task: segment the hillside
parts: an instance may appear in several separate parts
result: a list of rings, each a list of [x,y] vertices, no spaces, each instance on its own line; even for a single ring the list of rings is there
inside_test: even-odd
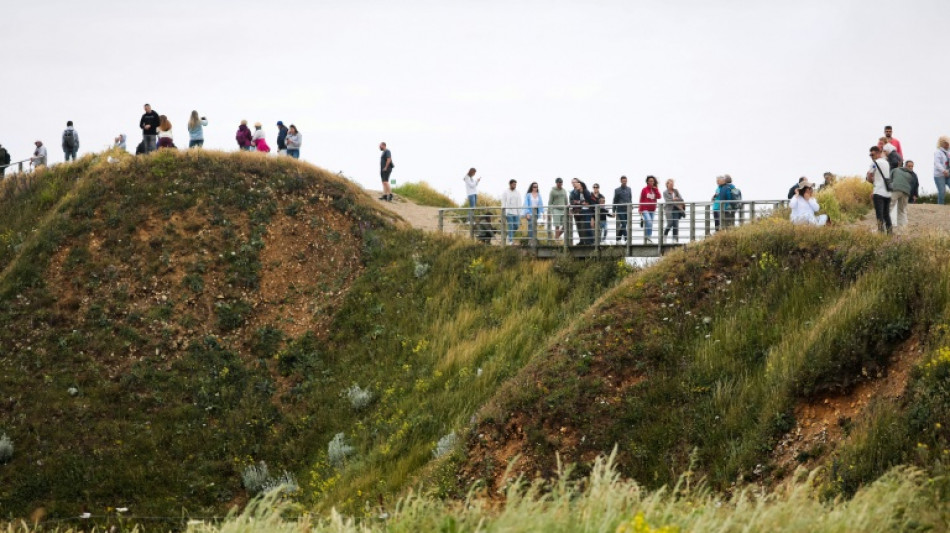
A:
[[[250,467],[265,461],[272,475],[297,478],[296,499],[308,505],[335,504],[356,512],[369,503],[395,497],[433,457],[439,440],[460,429],[505,380],[516,373],[563,323],[584,310],[625,271],[613,263],[589,265],[569,261],[537,263],[515,252],[430,236],[391,222],[394,217],[346,180],[295,160],[247,154],[161,151],[146,157],[122,156],[116,164],[94,155],[0,190],[0,352],[0,431],[13,441],[12,460],[0,466],[0,510],[7,519],[37,513],[58,520],[86,511],[98,516],[122,505],[138,516],[217,516],[254,494],[242,479]]]

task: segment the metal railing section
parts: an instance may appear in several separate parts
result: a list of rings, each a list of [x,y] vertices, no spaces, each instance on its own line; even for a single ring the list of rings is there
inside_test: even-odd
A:
[[[32,159],[28,158],[23,160],[12,162],[7,165],[0,165],[0,179],[5,175],[7,169],[16,166],[17,168],[16,173],[22,173],[24,170],[24,163],[28,163]]]

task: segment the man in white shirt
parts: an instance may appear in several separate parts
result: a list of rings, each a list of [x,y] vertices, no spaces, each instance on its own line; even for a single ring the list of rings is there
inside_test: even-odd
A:
[[[872,199],[875,210],[877,221],[879,231],[889,234],[892,232],[892,224],[890,216],[890,209],[891,193],[886,185],[885,178],[890,176],[890,166],[887,160],[883,155],[881,148],[873,145],[870,149],[870,156],[873,161],[869,176],[873,175],[873,183],[874,187]]]
[[[502,195],[501,201],[506,220],[508,232],[507,243],[513,245],[515,232],[518,229],[520,220],[520,213],[523,206],[523,202],[522,195],[516,190],[517,182],[514,178],[509,181],[509,189],[505,191]]]

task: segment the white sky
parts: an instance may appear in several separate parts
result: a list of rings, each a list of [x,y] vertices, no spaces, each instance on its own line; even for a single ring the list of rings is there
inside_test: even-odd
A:
[[[276,120],[296,124],[303,134],[302,158],[334,172],[341,170],[365,186],[378,189],[379,141],[386,140],[393,154],[395,183],[425,180],[460,201],[465,194],[461,178],[470,166],[478,167],[482,191],[499,196],[510,178],[519,179],[519,191],[535,180],[547,191],[557,176],[601,183],[609,192],[624,173],[638,191],[647,174],[676,179],[686,200],[709,200],[717,174],[730,173],[746,199],[778,198],[803,174],[820,182],[823,171],[862,175],[868,165],[867,150],[891,123],[907,157],[917,161],[923,189],[933,191],[931,166],[937,136],[950,133],[950,63],[945,50],[950,40],[950,5],[944,0],[869,0],[770,2],[749,0],[585,1],[321,1],[167,0],[156,2],[93,0],[1,0],[0,140],[16,160],[30,156],[36,138],[48,144],[52,163],[62,161],[60,134],[67,120],[73,120],[81,138],[81,153],[102,150],[121,132],[129,135],[131,149],[140,139],[139,121],[145,101],[170,118],[178,147],[187,147],[186,121],[192,108],[207,116],[206,148],[235,150],[234,134],[241,119],[264,122],[269,144],[276,148]]]

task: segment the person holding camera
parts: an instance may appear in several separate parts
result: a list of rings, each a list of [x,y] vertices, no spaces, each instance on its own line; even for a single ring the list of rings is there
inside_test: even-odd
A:
[[[194,110],[191,113],[187,126],[190,138],[188,148],[201,148],[204,142],[203,131],[203,127],[208,125],[207,117],[199,117],[198,111]]]
[[[806,181],[801,183],[799,187],[795,189],[793,197],[788,204],[791,209],[790,219],[795,224],[808,224],[822,226],[828,224],[828,217],[826,214],[816,215],[820,208],[817,200],[813,198],[814,191],[812,183]]]

